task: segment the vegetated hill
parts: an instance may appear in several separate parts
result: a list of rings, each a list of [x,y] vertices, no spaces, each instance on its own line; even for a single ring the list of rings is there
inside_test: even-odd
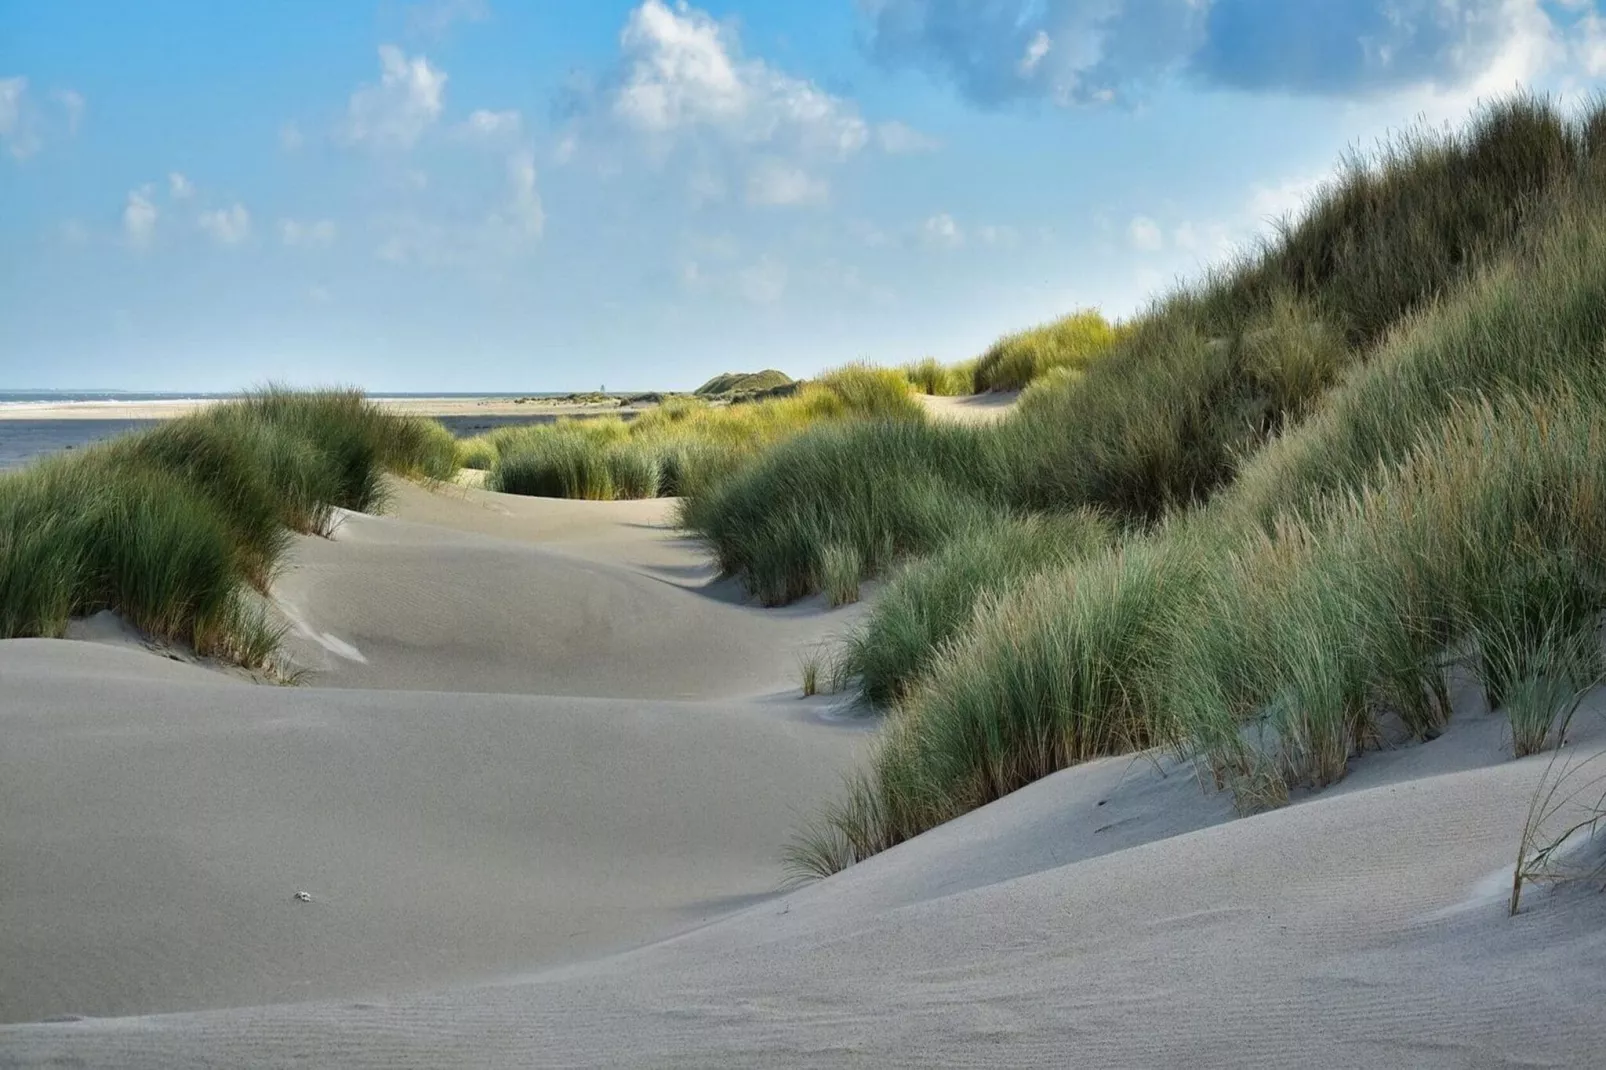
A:
[[[762,371],[744,373],[728,372],[714,377],[694,391],[695,395],[705,397],[722,397],[731,395],[759,393],[790,385],[795,381],[783,372],[771,368]]]
[[[1586,625],[1606,603],[1606,451],[1600,435],[1606,371],[1606,105],[1571,119],[1547,101],[1522,95],[1485,109],[1458,133],[1412,132],[1342,169],[1304,213],[1262,244],[1125,323],[1104,357],[1028,391],[1016,416],[994,427],[890,429],[866,424],[813,430],[685,504],[684,519],[759,598],[783,602],[830,586],[840,600],[848,561],[865,577],[901,567],[830,675],[892,712],[863,776],[800,847],[799,865],[819,871],[841,867],[1086,757],[1165,743],[1193,756],[1248,809],[1280,802],[1293,787],[1331,783],[1389,715],[1426,738],[1443,722],[1449,651],[1462,655],[1494,701],[1508,694],[1518,750],[1548,742],[1556,702],[1597,669],[1601,650]],[[1100,539],[1094,519],[1022,527],[1021,516],[1085,512],[1115,521],[1113,540]],[[1257,719],[1270,727],[1251,744],[1240,726]]]

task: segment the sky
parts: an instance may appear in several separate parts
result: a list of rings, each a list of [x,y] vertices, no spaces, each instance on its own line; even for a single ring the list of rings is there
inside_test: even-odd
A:
[[[0,389],[226,390],[264,383],[361,385],[373,391],[541,391],[687,389],[722,371],[777,367],[799,377],[854,360],[965,359],[1002,334],[1086,307],[1122,318],[1296,214],[1343,157],[1415,125],[1441,126],[1521,87],[1581,102],[1606,81],[1606,17],[1596,0],[532,0],[278,0],[270,5],[184,0],[0,0]]]

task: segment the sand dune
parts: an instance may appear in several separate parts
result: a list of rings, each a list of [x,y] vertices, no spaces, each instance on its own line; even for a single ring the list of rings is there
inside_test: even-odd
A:
[[[0,1035],[16,1065],[41,1065],[60,1055],[103,1066],[295,1065],[309,1053],[334,1066],[758,1065],[1436,1066],[1593,1065],[1606,1033],[1597,1009],[1606,992],[1606,901],[1589,889],[1533,894],[1524,915],[1505,917],[1502,878],[1542,759],[1488,765],[1499,722],[1473,716],[1399,766],[1416,774],[1380,783],[1335,791],[1277,812],[1235,822],[1178,769],[1115,758],[1056,775],[834,878],[645,949],[491,985],[378,1002],[333,1002],[146,1018],[12,1027]]]
[[[333,540],[302,538],[294,554],[296,566],[275,588],[279,602],[296,627],[290,651],[312,685],[674,699],[726,698],[795,692],[799,656],[852,621],[856,608],[828,613],[819,599],[778,611],[764,611],[744,602],[734,582],[717,582],[702,550],[668,528],[670,501],[598,503],[512,497],[453,487],[432,492],[410,487],[399,490],[395,517],[348,516]]]
[[[1529,893],[1522,915],[1504,915],[1519,828],[1546,758],[1509,761],[1504,724],[1469,693],[1439,740],[1363,756],[1344,783],[1270,814],[1235,820],[1229,802],[1165,756],[1108,759],[1059,773],[826,881],[778,894],[777,849],[863,745],[864,728],[783,692],[794,652],[851,619],[815,606],[775,613],[744,605],[666,525],[665,503],[577,503],[401,488],[394,519],[351,518],[334,541],[304,541],[278,593],[304,624],[297,655],[324,661],[301,688],[260,687],[124,645],[23,640],[0,646],[0,1014],[14,1025],[0,1027],[0,1066],[718,1066],[785,1065],[1401,1066],[1593,1065],[1606,1042],[1606,899],[1584,885]],[[1572,734],[1575,754],[1606,747],[1599,691]]]

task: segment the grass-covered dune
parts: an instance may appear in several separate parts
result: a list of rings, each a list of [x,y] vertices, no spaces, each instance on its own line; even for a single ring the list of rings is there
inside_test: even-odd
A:
[[[1517,754],[1554,741],[1553,719],[1600,667],[1596,615],[1606,604],[1606,419],[1606,108],[1570,118],[1546,101],[1520,96],[1485,109],[1458,133],[1413,133],[1345,166],[1305,212],[1261,245],[1122,325],[1098,359],[1028,390],[1015,417],[952,442],[859,425],[808,433],[685,504],[685,519],[758,597],[779,602],[844,582],[842,561],[857,562],[861,578],[891,571],[889,591],[837,654],[836,677],[889,716],[863,775],[798,845],[794,862],[815,873],[840,868],[1079,760],[1161,744],[1191,756],[1247,809],[1341,778],[1352,755],[1396,730],[1429,738],[1448,714],[1446,673],[1463,664],[1510,719]]]
[[[783,372],[773,369],[767,369],[759,372],[739,373],[723,373],[710,379],[695,390],[694,395],[702,397],[716,397],[764,392],[791,385],[794,380]]]
[[[267,591],[294,532],[326,534],[335,508],[373,512],[385,503],[384,472],[445,479],[455,471],[455,442],[437,422],[385,412],[354,391],[291,392],[270,388],[87,450],[56,456],[0,477],[0,638],[61,635],[72,618],[110,608],[147,633],[252,668],[268,668],[281,636],[248,590]]]
[[[899,372],[852,365],[791,389],[786,395],[726,404],[698,398],[675,398],[628,421],[606,417],[564,419],[547,426],[506,428],[460,444],[460,458],[466,466],[487,469],[486,487],[505,493],[600,500],[688,495],[721,483],[765,451],[813,426],[876,419],[900,422],[923,420],[923,413]]]

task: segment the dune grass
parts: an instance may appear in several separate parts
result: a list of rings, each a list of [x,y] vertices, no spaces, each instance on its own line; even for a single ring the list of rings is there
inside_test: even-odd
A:
[[[1080,370],[1109,350],[1119,333],[1096,310],[1084,310],[1028,330],[1006,336],[989,348],[976,362],[972,371],[972,392],[1023,390],[1029,384],[1058,369]]]
[[[462,455],[488,464],[487,488],[507,493],[602,500],[692,495],[709,492],[765,450],[813,426],[872,418],[913,422],[924,417],[903,376],[896,371],[849,364],[785,395],[750,402],[718,403],[696,398],[673,398],[627,423],[617,417],[562,419],[551,425],[501,429],[463,444]]]
[[[962,396],[977,392],[975,386],[976,361],[966,361],[951,365],[944,365],[934,358],[926,358],[920,361],[903,365],[899,370],[917,392],[932,396]]]
[[[350,390],[301,393],[268,389],[103,445],[52,458],[0,477],[0,637],[60,636],[72,618],[111,608],[147,634],[252,668],[268,668],[282,635],[250,588],[266,592],[289,545],[289,531],[326,533],[335,508],[373,510],[384,504],[384,470],[433,479],[453,471],[454,447],[449,434],[435,422],[388,414]]]
[[[693,391],[696,396],[708,397],[761,392],[790,385],[794,380],[783,372],[773,369],[767,369],[759,372],[743,373],[723,373],[714,377]]]
[[[981,603],[1016,589],[1036,576],[1114,543],[1113,525],[1095,513],[1077,512],[1063,516],[1000,517],[948,543],[932,555],[912,561],[896,573],[878,597],[866,620],[845,639],[837,671],[855,681],[858,698],[868,705],[889,707],[905,697],[943,646],[967,626]]]
[[[882,473],[850,467],[840,479],[797,463],[820,435],[796,439],[787,458],[809,478],[786,481],[766,460],[731,485],[785,487],[786,511],[761,524],[741,498],[701,504],[700,528],[733,572],[761,563],[767,590],[807,591],[775,570],[778,556],[805,576],[817,531],[812,502],[844,503],[907,473],[936,472],[932,493],[983,506],[904,575],[932,568],[927,590],[913,583],[884,612],[910,622],[944,615],[948,567],[957,589],[988,589],[957,627],[910,633],[878,700],[893,705],[870,762],[790,849],[794,872],[828,873],[1086,757],[1156,745],[1175,747],[1250,811],[1332,782],[1393,723],[1430,738],[1450,715],[1446,670],[1462,658],[1511,722],[1514,753],[1555,744],[1559,713],[1599,669],[1598,613],[1606,604],[1606,372],[1606,170],[1596,158],[1604,108],[1569,124],[1547,103],[1524,97],[1487,108],[1463,133],[1401,138],[1368,163],[1353,162],[1299,222],[1198,286],[1175,293],[1127,326],[1102,357],[1031,392],[1015,417],[978,434],[975,464],[932,465],[925,443],[853,454]],[[965,548],[1004,516],[1098,508],[1121,528],[1116,545],[1077,552],[1051,537],[1068,559],[1039,571]],[[903,520],[883,507],[880,527],[897,531]],[[878,685],[861,667],[861,693]]]

